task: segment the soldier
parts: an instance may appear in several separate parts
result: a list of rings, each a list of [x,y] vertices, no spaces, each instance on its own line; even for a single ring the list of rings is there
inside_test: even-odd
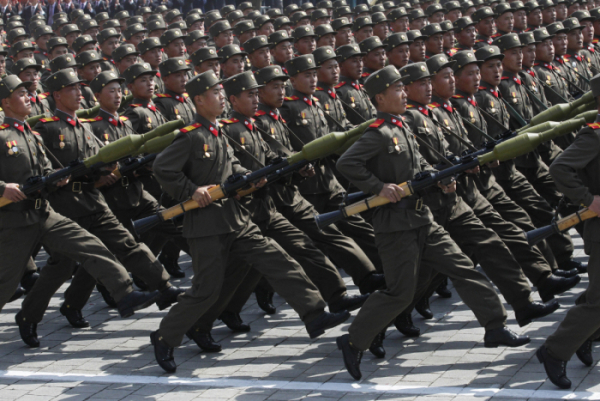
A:
[[[390,28],[393,33],[407,32],[409,23],[408,18],[408,13],[404,7],[398,7],[390,12],[388,15],[388,19],[390,20]]]
[[[125,43],[131,44],[136,47],[146,38],[147,30],[142,24],[138,23],[127,26],[129,27],[124,30],[123,35],[125,39]]]
[[[163,46],[163,50],[167,57],[186,57],[186,49],[184,40],[186,36],[180,29],[169,29],[162,34],[160,39]]]
[[[328,10],[322,9],[317,9],[310,13],[311,25],[315,28],[321,25],[323,25],[330,24],[331,20],[331,17],[327,11]]]
[[[511,7],[515,10],[513,14],[514,20],[514,26],[512,32],[519,33],[525,32],[527,28],[527,14],[528,8],[524,5],[523,1],[518,0],[510,3]]]
[[[571,381],[567,378],[566,365],[574,353],[587,366],[593,366],[592,343],[600,334],[600,322],[598,322],[597,277],[595,273],[598,268],[596,259],[598,250],[597,219],[590,219],[585,222],[584,237],[584,251],[590,256],[588,267],[590,274],[590,283],[581,302],[570,309],[557,329],[538,350],[536,354],[540,362],[544,364],[546,372],[551,381],[560,388],[567,389],[571,387]],[[549,169],[560,190],[577,204],[582,204],[595,213],[600,214],[600,199],[597,182],[600,165],[598,157],[600,149],[599,144],[600,124],[596,123],[590,124],[579,131],[573,144],[564,151]],[[597,100],[600,95],[600,77],[596,76],[591,81],[592,94]]]
[[[316,285],[324,301],[328,303],[330,312],[335,313],[345,310],[351,311],[357,309],[366,301],[368,294],[357,296],[348,296],[344,283],[336,268],[305,234],[292,225],[289,221],[276,210],[273,199],[265,188],[254,193],[253,197],[242,197],[240,202],[248,211],[253,222],[260,228],[262,235],[273,239],[294,259],[300,264],[311,281]],[[230,119],[223,119],[223,133],[235,150],[235,154],[242,167],[256,170],[264,167],[268,159],[278,157],[268,146],[256,128],[251,117],[255,114],[258,104],[258,84],[252,72],[247,72],[234,76],[223,84],[234,109]],[[221,349],[220,345],[216,344],[210,335],[213,322],[221,315],[229,302],[237,303],[236,298],[241,297],[245,303],[263,275],[253,269],[244,269],[244,273],[228,279],[227,287],[221,293],[217,302],[196,323],[192,329],[194,333],[193,338],[202,349],[212,351]],[[303,176],[315,175],[312,167],[298,171]],[[235,317],[239,325],[241,319],[238,313]]]
[[[194,77],[186,86],[198,113],[194,124],[182,130],[173,143],[158,156],[154,164],[154,170],[162,185],[173,198],[181,201],[192,197],[201,207],[188,213],[184,221],[184,235],[188,240],[192,254],[194,275],[192,288],[181,295],[178,307],[172,308],[162,321],[159,329],[151,334],[157,362],[167,373],[176,371],[172,348],[178,346],[189,329],[217,300],[224,284],[224,279],[237,271],[241,266],[237,259],[251,264],[257,270],[267,276],[277,292],[283,296],[297,312],[305,323],[311,338],[323,334],[325,330],[341,323],[349,317],[348,311],[332,314],[324,312],[325,304],[314,285],[308,279],[299,265],[271,240],[263,237],[255,224],[250,221],[247,213],[233,197],[214,201],[207,189],[224,182],[231,173],[244,174],[248,171],[241,167],[226,139],[220,132],[216,119],[223,111],[224,101],[219,79],[211,70]],[[266,184],[264,178],[257,186]]]
[[[292,38],[290,38],[286,31],[282,30],[273,33],[268,37],[268,41],[271,46],[270,51],[273,58],[274,64],[278,65],[283,68],[286,61],[290,60],[294,55]]]
[[[499,3],[494,9],[494,16],[496,27],[496,33],[490,37],[492,39],[513,32],[514,26],[514,12],[516,11],[510,4],[506,3]]]
[[[247,52],[249,61],[250,61],[252,71],[256,71],[261,68],[265,67],[271,64],[270,45],[268,41],[266,36],[256,36],[246,42],[244,47],[244,51]]]
[[[90,89],[89,84],[96,76],[102,72],[100,64],[102,60],[96,51],[92,50],[88,50],[78,54],[75,58],[77,65],[78,74],[83,82],[81,82],[83,99],[81,103],[81,108],[88,109],[96,106],[97,101],[92,90]]]
[[[163,59],[162,45],[158,37],[151,37],[143,40],[138,46],[138,50],[140,53],[140,57],[144,62],[149,64],[153,70],[158,70],[159,66]],[[160,77],[158,73],[154,79],[156,88],[154,93],[164,93],[164,84]]]
[[[353,25],[352,29],[356,44],[359,43],[363,40],[369,37],[373,36],[373,24],[371,19],[368,15],[364,17],[358,17],[353,21]]]
[[[67,41],[68,46],[69,50],[72,54],[76,54],[72,47],[72,45],[76,38],[81,35],[81,31],[76,24],[66,24],[60,28],[60,36],[64,37]]]
[[[389,63],[393,65],[397,68],[401,68],[408,64],[410,56],[410,51],[409,46],[411,42],[408,38],[407,33],[394,33],[388,37],[384,43],[386,46],[386,55],[389,61]]]
[[[34,247],[40,242],[49,250],[62,253],[79,262],[81,267],[107,286],[118,303],[119,314],[124,317],[132,315],[134,311],[147,307],[157,299],[157,293],[144,294],[132,291],[131,282],[126,271],[106,248],[100,240],[72,221],[55,212],[46,199],[37,194],[28,196],[18,188],[31,177],[48,175],[53,170],[39,135],[35,134],[24,120],[30,112],[30,105],[25,87],[31,83],[21,81],[17,76],[10,76],[0,82],[0,98],[6,114],[5,121],[0,134],[5,142],[14,145],[0,158],[2,165],[1,187],[2,197],[13,203],[3,207],[0,211],[2,218],[2,240],[5,265],[11,268],[2,272],[2,286],[0,306],[4,306],[19,283]],[[15,316],[21,336],[31,348],[39,346],[37,335],[37,322],[28,319],[20,312]],[[64,188],[70,181],[66,178],[53,185]],[[45,274],[50,274],[51,265]]]
[[[216,49],[212,47],[205,47],[195,51],[195,52],[191,54],[190,58],[194,67],[194,72],[196,75],[209,70],[213,70],[215,74],[220,75],[220,62],[221,58],[217,54]]]
[[[419,8],[417,8],[412,10],[409,13],[409,29],[412,30],[419,30],[426,26],[426,18],[423,9]]]
[[[533,0],[524,3],[527,8],[527,29],[524,31],[532,31],[540,28],[542,24],[542,8],[537,1]]]
[[[267,15],[263,15],[258,17],[253,21],[257,30],[257,35],[263,35],[267,37],[275,31],[273,23],[273,19]]]
[[[329,131],[322,109],[316,105],[313,97],[317,81],[316,72],[317,66],[312,55],[297,57],[287,62],[286,67],[289,73],[294,89],[293,96],[285,98],[285,102],[280,110],[283,118],[295,135],[290,138],[293,148],[299,150],[305,144],[316,138],[326,135]],[[316,169],[316,177],[299,184],[300,193],[312,204],[319,213],[335,210],[345,197],[343,189],[336,179],[329,159],[322,159],[317,162]],[[372,227],[359,216],[353,216],[337,225],[342,232],[355,240],[376,266],[381,265],[373,241]]]
[[[384,67],[386,63],[387,59],[385,50],[385,46],[377,36],[373,36],[362,41],[359,45],[361,53],[364,53],[363,60],[363,71],[361,75],[360,84],[364,83],[364,81],[371,73]]]
[[[529,338],[517,335],[505,327],[506,313],[494,290],[482,274],[475,270],[471,261],[460,250],[445,231],[435,223],[427,206],[415,207],[421,205],[417,196],[401,199],[403,190],[395,184],[411,180],[418,172],[433,169],[417,151],[417,142],[399,118],[406,111],[406,97],[399,72],[392,65],[372,75],[366,82],[366,88],[378,111],[378,120],[342,156],[337,164],[338,170],[365,193],[376,193],[389,199],[392,205],[374,209],[373,220],[377,234],[377,246],[384,264],[387,288],[372,294],[354,320],[349,329],[349,334],[337,338],[337,345],[342,351],[346,368],[355,380],[361,379],[360,364],[363,350],[369,348],[375,337],[403,310],[408,306],[419,289],[416,284],[435,270],[454,278],[455,285],[462,298],[473,311],[486,331],[485,339],[488,346],[506,345],[519,346],[529,342]]]
[[[256,29],[252,21],[242,20],[242,21],[235,23],[233,31],[236,38],[242,47],[246,42],[248,40],[256,36]]]
[[[589,67],[590,63],[580,51],[584,48],[583,44],[582,27],[577,19],[573,17],[563,21],[563,25],[567,31],[567,51],[563,58],[566,63],[563,64],[564,68],[571,69],[577,80],[577,86],[586,92],[590,89],[589,82],[593,75]]]
[[[183,58],[170,58],[160,64],[160,72],[166,88],[165,93],[157,94],[157,98],[155,103],[158,110],[169,122],[178,119],[182,119],[186,125],[190,124],[195,116],[195,109],[192,102],[185,91],[185,86],[188,81],[187,73],[190,69]]]
[[[471,17],[475,23],[475,27],[477,31],[477,36],[475,42],[474,48],[476,49],[485,45],[491,45],[493,40],[492,37],[496,30],[495,21],[494,17],[495,15],[490,7],[482,7],[473,13]]]
[[[542,22],[542,26],[546,26],[555,22],[556,22],[557,18],[556,7],[555,3],[551,0],[541,0],[537,3],[541,6]]]
[[[432,4],[426,8],[427,20],[428,18],[429,23],[441,23],[444,19],[445,9],[443,5],[439,4]]]
[[[113,51],[119,46],[119,41],[120,35],[115,28],[108,28],[101,31],[98,36],[98,44],[100,48],[101,54],[103,61],[101,65],[103,71],[112,71],[118,75],[120,74],[112,58]]]
[[[33,37],[34,37],[36,44],[36,48],[34,51],[34,56],[37,62],[45,68],[49,62],[48,50],[47,45],[48,40],[54,36],[51,27],[44,25],[35,29]]]
[[[437,54],[443,53],[444,50],[443,45],[443,31],[439,23],[434,23],[424,27],[421,31],[421,33],[425,38],[424,42],[425,46],[425,60]]]
[[[316,48],[316,38],[317,36],[314,32],[312,27],[308,26],[300,26],[295,29],[293,33],[294,48],[298,55],[312,54],[312,53]]]
[[[196,30],[188,33],[188,36],[184,40],[188,54],[191,54],[201,48],[207,47],[207,42],[208,36],[204,35],[204,31]],[[193,14],[196,15],[198,14]]]
[[[439,24],[443,31],[443,43],[444,53],[450,57],[455,54],[455,50],[453,50],[455,41],[455,37],[454,26],[450,21],[446,20]]]
[[[82,32],[82,36],[87,36],[91,37],[94,41],[97,41],[97,36],[99,32],[100,32],[98,23],[94,20],[89,20],[83,21],[80,25],[80,27]]]
[[[346,45],[338,48],[336,52],[339,57],[340,73],[340,83],[335,86],[336,91],[347,115],[348,120],[353,124],[357,125],[373,117],[375,113],[373,106],[370,102],[366,93],[359,82],[363,68],[363,57],[365,53],[361,52],[358,45]]]
[[[473,50],[476,42],[476,30],[474,21],[469,17],[462,17],[453,22],[454,30],[454,34],[457,44],[455,48],[454,53],[462,50]]]
[[[93,50],[95,51],[97,47],[97,43],[95,39],[94,39],[89,35],[82,35],[75,39],[72,46],[75,53],[77,55],[84,51]]]
[[[126,110],[124,114],[131,122],[133,129],[138,133],[145,133],[167,122],[165,118],[156,107],[152,99],[154,95],[155,86],[154,81],[157,71],[152,69],[148,63],[137,63],[129,67],[124,71],[123,76],[126,80],[127,86],[133,96],[132,102]]]
[[[593,75],[600,73],[600,54],[593,43],[595,30],[593,22],[595,18],[591,16],[589,11],[585,10],[575,11],[572,16],[578,19],[582,27],[583,43],[583,48],[581,52],[583,56],[587,60],[589,68]]]
[[[292,35],[293,30],[292,25],[290,19],[286,16],[282,16],[277,18],[274,20],[274,26],[275,32],[279,31],[280,30],[285,30],[290,38]]]
[[[333,30],[336,32],[335,36],[336,46],[338,47],[352,43],[352,23],[346,18],[339,18],[334,20],[333,20],[331,25]]]
[[[316,46],[317,48],[325,46],[329,46],[335,49],[336,45],[336,34],[330,24],[324,24],[314,29],[317,39]]]
[[[137,242],[134,238],[119,222],[109,209],[93,180],[85,176],[72,177],[72,182],[50,195],[50,203],[60,214],[72,217],[79,225],[96,234],[102,241],[135,275],[139,277],[153,290],[159,290],[161,295],[157,300],[158,308],[165,309],[175,302],[180,291],[169,283],[169,276],[147,247]],[[79,109],[80,83],[73,69],[64,69],[52,75],[49,88],[52,92],[57,105],[56,116],[40,120],[36,127],[43,139],[55,151],[56,165],[65,165],[74,160],[82,160],[97,153],[99,149],[95,135],[76,118],[75,111]],[[61,285],[74,274],[75,262],[66,254],[51,251],[51,257],[46,268],[47,274],[43,272],[32,290],[23,303],[20,324],[27,322],[40,323],[51,298]],[[97,281],[84,269],[78,269],[65,295],[65,299],[61,311],[73,327],[88,327],[89,323],[84,318],[81,312]],[[99,184],[114,183],[114,176],[106,175],[99,179]],[[22,339],[28,344],[28,336]]]
[[[148,36],[150,38],[154,37],[159,39],[162,35],[167,29],[165,22],[161,19],[157,19],[155,20],[147,22]]]
[[[448,1],[444,6],[446,10],[445,17],[445,19],[450,21],[453,23],[462,17],[462,9],[460,3],[457,1]]]
[[[214,41],[214,47],[218,50],[227,45],[233,44],[233,30],[229,22],[225,21],[217,21],[211,26],[209,30],[210,34]]]
[[[52,112],[49,104],[47,100],[38,95],[38,89],[41,89],[39,73],[41,69],[41,65],[37,64],[34,58],[22,59],[14,63],[12,72],[23,82],[29,82],[32,84],[26,88],[27,90],[31,106],[31,116],[42,115],[42,114],[48,117],[52,116]]]
[[[221,66],[221,75],[224,79],[240,73],[244,71],[244,60],[247,55],[238,45],[226,45],[217,51],[218,56],[222,59],[220,60]]]
[[[389,34],[389,28],[388,24],[389,20],[386,17],[384,13],[380,12],[374,12],[371,17],[374,25],[373,30],[374,36],[377,36],[382,42]]]
[[[567,0],[557,0],[555,1],[556,7],[556,21],[562,22],[563,21],[568,17],[568,13]]]

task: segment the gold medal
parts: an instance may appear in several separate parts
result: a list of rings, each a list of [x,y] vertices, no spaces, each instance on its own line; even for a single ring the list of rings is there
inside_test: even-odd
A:
[[[496,109],[495,108],[491,108],[490,111],[490,113],[496,113]]]
[[[444,119],[445,125],[448,126],[449,126],[449,121],[446,119]]]
[[[271,129],[271,136],[275,137],[275,130],[272,126]]]
[[[20,151],[19,150],[17,146],[14,146],[12,149],[13,153],[16,154]]]
[[[107,145],[110,143],[109,140],[109,134],[104,134],[104,138],[105,138],[104,144]]]
[[[515,98],[513,98],[512,101],[513,103],[517,103],[517,99]]]
[[[64,135],[59,135],[60,143],[59,142],[59,146],[62,150],[65,146],[64,137]]]
[[[307,125],[308,123],[307,119],[306,121],[306,116],[305,112],[302,112],[301,114],[302,118],[301,123],[303,125]]]
[[[208,152],[208,144],[205,144],[204,147],[205,155],[204,153],[205,158],[209,158],[210,156],[210,154]]]
[[[353,108],[357,107],[356,106],[354,97],[350,97],[352,103],[349,105]]]
[[[12,156],[14,153],[12,149],[12,148],[8,150],[8,154]]]
[[[241,148],[245,150],[246,149],[245,146],[245,138],[243,137],[241,137]]]
[[[393,140],[393,141],[395,145],[395,150],[398,152],[400,152],[400,146],[398,144],[398,138],[394,137]]]

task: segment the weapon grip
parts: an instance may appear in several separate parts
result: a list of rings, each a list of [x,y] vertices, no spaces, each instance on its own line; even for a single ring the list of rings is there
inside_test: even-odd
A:
[[[3,207],[7,205],[12,203],[13,202],[4,197],[0,197],[0,207]]]

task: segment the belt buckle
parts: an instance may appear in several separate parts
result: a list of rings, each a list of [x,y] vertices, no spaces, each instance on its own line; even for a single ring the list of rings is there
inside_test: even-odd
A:
[[[42,198],[37,198],[35,201],[35,209],[37,210],[41,209],[42,205]]]
[[[121,178],[121,183],[123,187],[125,187],[129,186],[128,176],[127,178],[126,176]]]
[[[417,199],[415,209],[417,211],[421,211],[423,208],[423,200],[424,199],[421,198]]]
[[[72,187],[72,192],[78,193],[82,193],[81,182],[73,182]]]

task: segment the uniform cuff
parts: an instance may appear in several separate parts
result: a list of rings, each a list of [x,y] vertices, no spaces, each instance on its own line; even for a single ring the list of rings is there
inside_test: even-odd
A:
[[[589,207],[592,203],[594,199],[594,197],[591,193],[587,192],[585,196],[583,201],[581,202],[587,207]]]

